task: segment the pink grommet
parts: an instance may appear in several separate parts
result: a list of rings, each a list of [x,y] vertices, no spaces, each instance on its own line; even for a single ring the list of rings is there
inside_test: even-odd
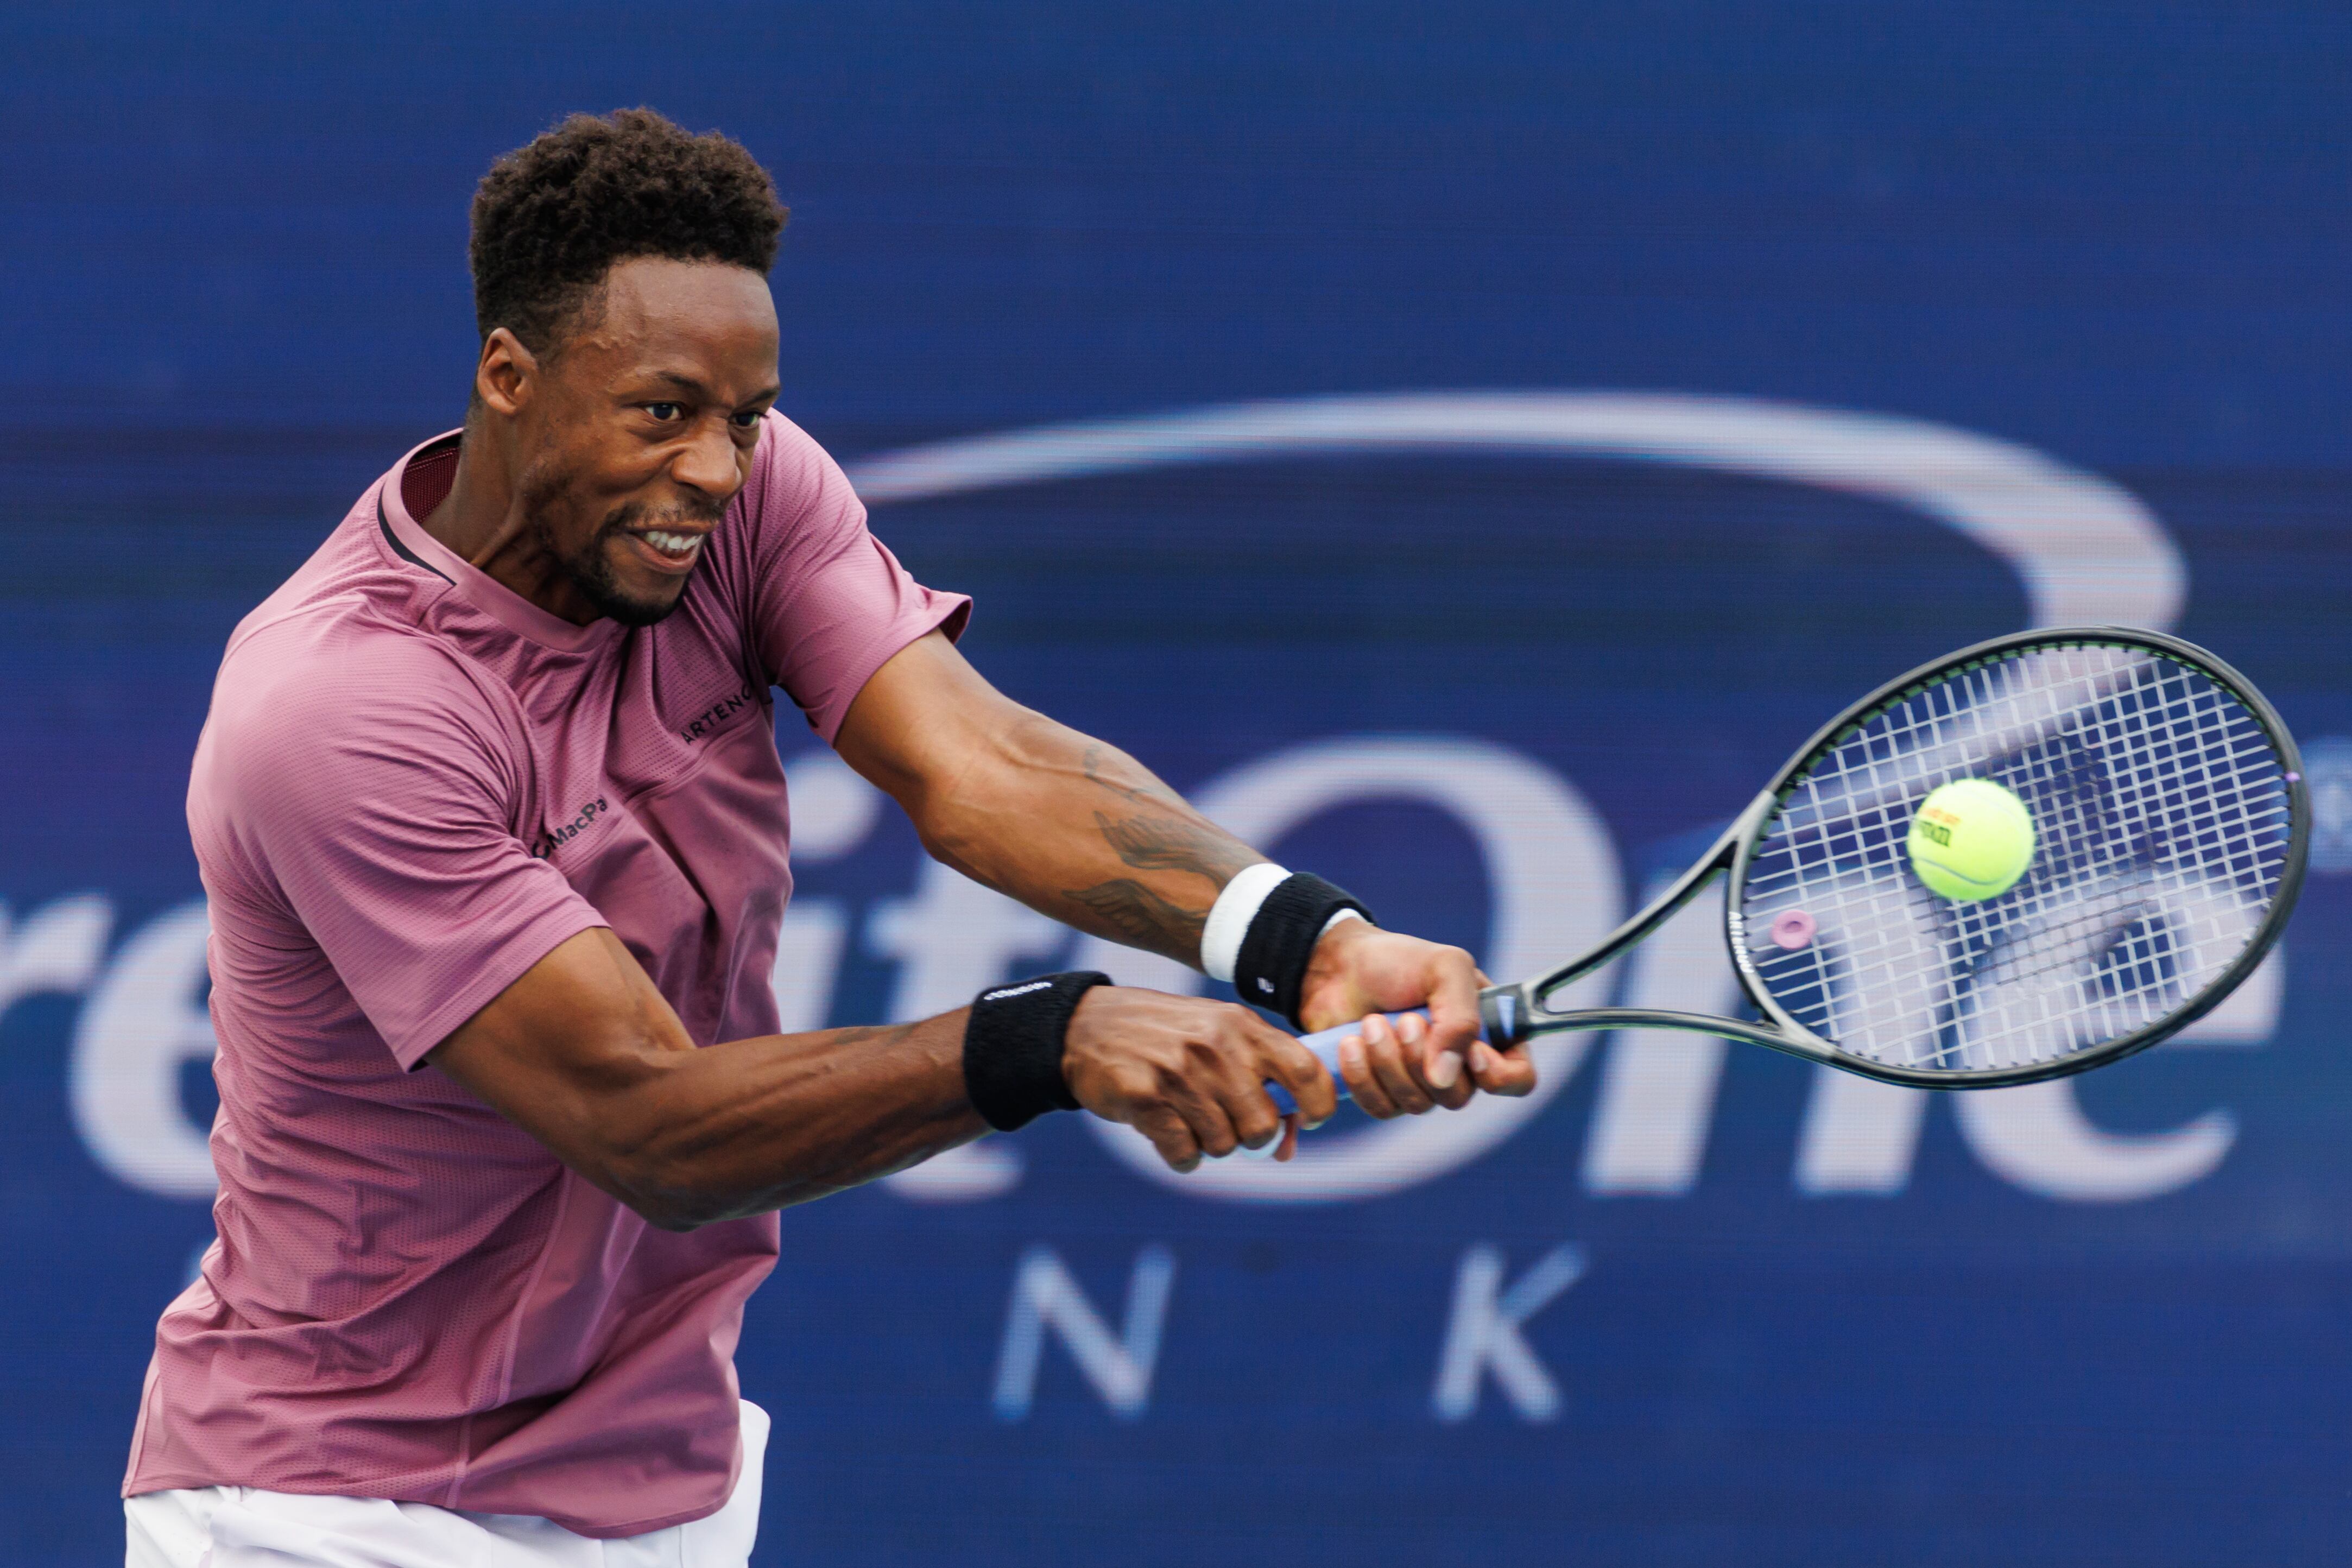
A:
[[[1793,952],[1810,945],[1818,931],[1816,921],[1810,914],[1801,910],[1783,910],[1774,918],[1769,929],[1769,937],[1775,944],[1785,950]]]

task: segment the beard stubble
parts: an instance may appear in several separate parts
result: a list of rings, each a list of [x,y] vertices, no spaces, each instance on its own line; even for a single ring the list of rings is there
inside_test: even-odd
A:
[[[614,537],[635,528],[681,522],[715,525],[723,519],[727,502],[718,501],[676,507],[656,514],[641,502],[629,502],[608,512],[576,552],[562,549],[551,518],[555,503],[580,470],[545,458],[526,470],[519,489],[528,526],[536,542],[562,576],[600,615],[631,627],[651,626],[676,611],[700,564],[699,555],[674,595],[658,602],[633,596],[623,588],[613,568],[607,546]]]

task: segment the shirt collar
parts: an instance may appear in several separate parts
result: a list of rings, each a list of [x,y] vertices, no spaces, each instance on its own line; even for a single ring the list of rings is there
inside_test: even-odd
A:
[[[403,480],[410,463],[426,451],[456,439],[463,432],[451,431],[425,441],[404,456],[378,487],[377,500],[378,521],[391,548],[404,559],[449,581],[455,592],[508,629],[534,643],[564,651],[583,651],[603,645],[622,630],[618,623],[604,617],[579,626],[538,606],[470,564],[434,537],[409,513],[403,494]]]

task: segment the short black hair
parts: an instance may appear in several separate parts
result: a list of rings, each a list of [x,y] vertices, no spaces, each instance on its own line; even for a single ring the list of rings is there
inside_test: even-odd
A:
[[[614,263],[638,257],[719,261],[766,274],[772,266],[787,215],[766,172],[741,144],[716,132],[695,136],[653,110],[637,107],[602,115],[573,114],[492,165],[472,198],[470,254],[478,328],[485,341],[495,328],[507,327],[533,354],[545,355]]]

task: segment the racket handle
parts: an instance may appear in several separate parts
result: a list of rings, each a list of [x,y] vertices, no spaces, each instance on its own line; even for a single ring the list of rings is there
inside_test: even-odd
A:
[[[1361,1020],[1302,1037],[1299,1041],[1321,1062],[1333,1077],[1339,1098],[1343,1100],[1349,1098],[1349,1091],[1339,1069],[1339,1043],[1349,1035],[1360,1033]],[[1265,1087],[1269,1097],[1283,1115],[1297,1114],[1296,1100],[1282,1084],[1269,1080]],[[1391,1026],[1409,1015],[1401,1013],[1386,1016]],[[1415,1009],[1410,1016],[1427,1020],[1426,1009]]]
[[[1360,1033],[1363,1024],[1360,1021],[1301,1037],[1300,1040],[1331,1074],[1339,1100],[1349,1099],[1349,1090],[1339,1069],[1339,1043],[1349,1035]],[[1295,1098],[1285,1086],[1269,1079],[1263,1087],[1279,1112],[1286,1116],[1297,1116],[1298,1110]],[[1262,1149],[1239,1148],[1238,1153],[1258,1159],[1271,1158],[1279,1145],[1279,1139]],[[1385,1015],[1392,1027],[1407,1015],[1427,1020],[1426,1009],[1415,1009],[1411,1012]]]

